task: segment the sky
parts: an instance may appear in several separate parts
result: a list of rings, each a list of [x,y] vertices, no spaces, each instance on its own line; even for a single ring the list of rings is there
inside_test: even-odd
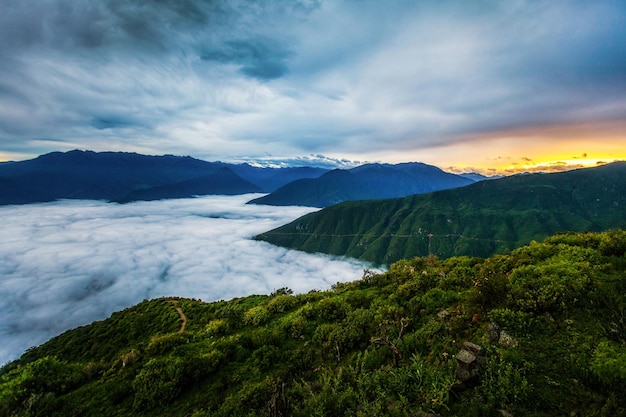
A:
[[[0,161],[28,159],[43,153],[75,149],[185,155],[207,160],[287,160],[295,158],[391,162],[421,161],[452,170],[476,170],[488,173],[591,165],[626,158],[626,2],[622,0],[452,0],[448,1],[420,0],[3,0],[0,15]]]
[[[257,234],[279,226],[315,209],[299,207],[278,207],[243,204],[258,194],[230,197],[220,196],[135,203],[120,205],[96,201],[69,200],[51,203],[0,207],[1,226],[0,259],[0,366],[18,357],[27,348],[38,345],[68,329],[104,319],[114,312],[155,297],[176,296],[212,301],[255,294],[268,294],[277,289],[287,287],[298,293],[327,289],[337,282],[353,281],[361,278],[365,269],[375,269],[360,261],[294,251],[249,239]]]

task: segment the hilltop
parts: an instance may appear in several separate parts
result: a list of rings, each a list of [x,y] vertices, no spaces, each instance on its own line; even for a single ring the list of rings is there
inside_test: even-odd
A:
[[[273,293],[209,303],[188,299],[154,299],[113,314],[109,319],[71,330],[30,351],[0,370],[0,414],[10,416],[275,416],[417,416],[438,415],[447,417],[520,416],[617,416],[626,414],[626,321],[626,232],[562,234],[489,259],[458,257],[442,260],[430,256],[397,262],[384,274],[365,272],[362,280],[334,285],[332,289],[294,295],[286,287]]]

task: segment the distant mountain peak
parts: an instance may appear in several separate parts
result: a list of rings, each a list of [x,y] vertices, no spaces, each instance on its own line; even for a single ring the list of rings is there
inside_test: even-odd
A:
[[[335,169],[313,180],[290,183],[268,195],[251,201],[256,204],[283,205],[294,205],[318,207],[324,207],[341,202],[351,200],[363,200],[393,198],[436,191],[444,189],[460,187],[468,185],[475,181],[454,174],[446,173],[437,167],[417,162],[398,164],[371,163],[348,169]]]

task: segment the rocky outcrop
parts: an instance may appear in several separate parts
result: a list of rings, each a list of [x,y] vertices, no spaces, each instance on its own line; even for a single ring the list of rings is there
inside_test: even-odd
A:
[[[463,390],[469,386],[474,385],[478,380],[480,371],[485,363],[485,359],[483,355],[483,348],[480,346],[471,342],[465,341],[463,347],[456,356],[456,360],[457,364],[455,374],[457,382],[453,388],[458,391]]]
[[[497,323],[492,322],[488,324],[487,330],[487,334],[489,339],[491,343],[496,343],[503,347],[515,347],[520,343],[508,333],[504,330],[501,329]]]

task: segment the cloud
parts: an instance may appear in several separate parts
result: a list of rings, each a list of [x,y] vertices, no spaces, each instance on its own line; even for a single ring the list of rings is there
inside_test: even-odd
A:
[[[226,63],[231,63],[240,66],[240,71],[247,76],[255,78],[264,81],[280,78],[288,72],[287,60],[291,57],[292,53],[269,40],[257,39],[244,40],[228,41],[223,45],[221,50],[210,50],[201,54],[202,60]]]
[[[259,293],[266,294],[278,288],[289,287],[298,292],[328,288],[332,283],[359,279],[367,266],[359,262],[297,252],[250,240],[253,235],[278,226],[312,210],[300,207],[249,206],[245,204],[253,195],[230,197],[214,196],[204,198],[147,202],[119,205],[90,201],[66,201],[44,204],[0,207],[3,224],[3,239],[0,244],[0,313],[3,318],[0,328],[0,364],[16,358],[28,347],[39,344],[67,329],[106,318],[113,312],[150,298],[165,296],[183,296],[211,301]]]
[[[353,159],[381,159],[376,155],[418,155],[422,150],[521,130],[586,123],[590,126],[622,120],[626,112],[626,45],[625,8],[613,1],[529,2],[434,2],[185,0],[181,1],[123,0],[27,0],[6,4],[0,19],[0,139],[3,150],[36,154],[62,149],[32,140],[44,136],[63,138],[69,148],[126,150],[195,155],[263,156],[267,153],[288,156],[317,153],[349,156]],[[134,123],[116,123],[123,118]]]
[[[289,158],[274,157],[270,155],[254,158],[242,158],[240,162],[244,162],[255,166],[280,168],[285,167],[317,167],[331,169],[339,168],[344,169],[350,169],[368,162],[351,160],[344,158],[334,158],[319,154],[311,154],[311,155]]]

